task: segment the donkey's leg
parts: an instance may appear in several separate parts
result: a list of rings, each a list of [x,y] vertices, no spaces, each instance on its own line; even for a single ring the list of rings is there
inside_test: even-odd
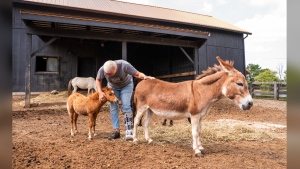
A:
[[[198,147],[202,154],[204,153],[204,148],[203,148],[200,140],[201,138],[201,125],[202,119],[201,117],[199,121],[198,130],[199,136],[197,140],[197,143],[199,147]]]
[[[168,119],[164,119],[164,120],[162,124],[162,125],[166,126],[167,120]]]
[[[149,133],[148,129],[153,113],[149,108],[146,110],[146,116],[144,124],[145,138],[148,142],[150,144],[153,140],[149,137]]]
[[[201,155],[201,151],[199,149],[198,141],[199,137],[198,128],[200,119],[200,115],[199,114],[197,115],[191,116],[192,132],[193,145],[193,149],[195,152],[195,154],[196,156]]]
[[[170,120],[170,126],[173,126],[173,120]]]
[[[138,139],[137,138],[137,132],[138,124],[139,124],[145,110],[142,108],[138,108],[136,111],[136,115],[134,119],[134,123],[133,134],[133,142],[136,143],[137,143]]]

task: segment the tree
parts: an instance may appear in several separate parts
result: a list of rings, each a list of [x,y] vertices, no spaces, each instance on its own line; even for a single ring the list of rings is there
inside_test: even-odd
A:
[[[260,74],[261,70],[261,67],[257,64],[251,64],[251,63],[247,65],[246,67],[251,73],[253,78],[254,77],[255,77]]]
[[[246,68],[248,70],[252,73],[247,75],[246,74],[246,79],[248,83],[249,84],[251,83],[249,82],[253,81],[253,78],[257,76],[261,71],[261,67],[257,64],[251,64],[251,63],[247,65]]]
[[[264,69],[258,74],[260,75],[255,76],[254,79],[255,81],[260,82],[278,82],[281,80],[276,76],[277,72],[275,71],[273,71],[269,69]]]
[[[283,65],[284,64],[280,63],[277,65],[277,69],[278,75],[280,80],[283,80],[284,79],[283,74]]]

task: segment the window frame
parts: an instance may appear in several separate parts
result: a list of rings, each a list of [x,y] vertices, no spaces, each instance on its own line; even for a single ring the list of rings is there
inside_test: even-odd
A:
[[[53,74],[58,75],[60,71],[60,56],[44,55],[37,55],[35,58],[35,71],[34,71],[35,73],[33,74],[38,75],[43,75],[47,74],[45,75]],[[57,71],[37,71],[37,58],[46,58],[44,57],[49,58],[57,58]],[[46,70],[47,68],[47,63],[46,65]]]

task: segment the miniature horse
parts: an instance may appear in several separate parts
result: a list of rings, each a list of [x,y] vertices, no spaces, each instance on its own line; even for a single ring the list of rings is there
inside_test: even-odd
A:
[[[96,119],[101,107],[108,101],[110,102],[117,103],[118,101],[117,97],[116,97],[112,88],[105,87],[101,90],[105,93],[106,99],[107,100],[100,102],[99,99],[99,94],[100,93],[96,92],[92,94],[87,97],[79,93],[74,93],[68,97],[67,104],[67,108],[70,119],[71,129],[71,136],[75,136],[74,135],[77,131],[77,121],[78,115],[82,115],[90,117],[89,118],[89,128],[88,139],[91,140],[92,136],[91,137],[92,133],[91,132],[93,131],[95,137],[96,135],[95,133]],[[73,130],[73,125],[74,127],[75,133]]]
[[[68,96],[70,96],[71,95],[71,90],[74,94],[76,92],[78,88],[83,89],[88,89],[88,91],[87,95],[89,95],[91,90],[97,91],[96,82],[94,78],[92,77],[76,77],[72,79],[71,79],[68,84]],[[72,91],[72,87],[73,87],[73,91]]]
[[[167,119],[180,119],[190,117],[191,119],[193,144],[192,146],[196,156],[200,156],[204,150],[200,141],[201,125],[201,121],[203,117],[208,111],[211,105],[218,100],[224,97],[228,98],[238,105],[241,109],[246,110],[250,109],[253,104],[252,98],[249,93],[247,83],[244,75],[233,67],[233,61],[223,61],[218,55],[217,58],[221,66],[214,65],[214,67],[210,67],[200,75],[197,76],[196,80],[192,80],[175,83],[166,82],[156,79],[150,79],[141,81],[137,86],[135,91],[134,100],[136,107],[136,115],[134,121],[133,142],[137,143],[137,125],[146,110],[144,126],[145,139],[150,143],[153,141],[149,136],[148,127],[153,113]]]

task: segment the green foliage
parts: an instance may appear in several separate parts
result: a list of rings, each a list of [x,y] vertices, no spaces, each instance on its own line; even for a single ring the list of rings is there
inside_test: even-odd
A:
[[[281,80],[276,76],[277,72],[275,71],[273,71],[269,69],[265,69],[263,70],[258,74],[260,75],[255,76],[254,79],[255,81],[260,82],[278,82]]]
[[[284,73],[285,74],[284,79],[285,83],[287,80],[287,70],[285,70]]]
[[[254,77],[255,77],[259,75],[261,71],[261,67],[257,64],[251,64],[251,63],[247,65],[246,67],[251,73],[253,78]]]

